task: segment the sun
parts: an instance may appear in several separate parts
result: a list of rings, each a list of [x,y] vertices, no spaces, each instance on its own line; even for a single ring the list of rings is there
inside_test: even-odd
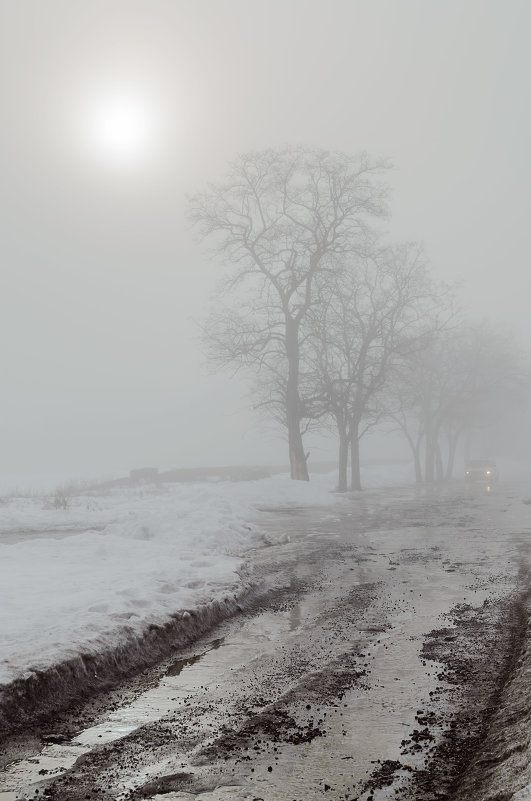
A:
[[[83,117],[83,131],[85,143],[92,155],[99,160],[115,166],[132,166],[141,164],[151,157],[155,151],[159,125],[157,110],[154,103],[144,94],[133,89],[119,88],[102,92],[93,97],[86,105]]]

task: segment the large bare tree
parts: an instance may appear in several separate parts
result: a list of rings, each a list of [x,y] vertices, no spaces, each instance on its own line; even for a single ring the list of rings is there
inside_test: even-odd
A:
[[[311,332],[308,354],[313,364],[317,397],[322,396],[328,418],[333,421],[339,440],[339,468],[338,491],[347,490],[347,470],[349,451],[351,464],[350,489],[361,489],[359,442],[365,432],[379,421],[382,414],[380,397],[385,391],[391,369],[397,357],[411,350],[419,334],[421,321],[433,303],[437,293],[427,274],[421,248],[414,243],[398,247],[381,247],[369,256],[346,263],[345,268],[336,274],[334,281],[323,286],[321,302],[312,308],[308,317]]]
[[[379,177],[387,165],[362,154],[354,157],[339,153],[295,147],[269,150],[239,156],[231,165],[226,180],[189,199],[189,217],[203,238],[208,237],[213,243],[214,255],[230,267],[225,286],[233,299],[232,304],[215,318],[212,328],[215,352],[223,361],[276,370],[284,377],[284,412],[292,479],[309,480],[300,424],[305,414],[300,394],[302,324],[315,301],[315,280],[333,272],[336,257],[366,253],[372,242],[370,221],[385,214],[387,191]]]

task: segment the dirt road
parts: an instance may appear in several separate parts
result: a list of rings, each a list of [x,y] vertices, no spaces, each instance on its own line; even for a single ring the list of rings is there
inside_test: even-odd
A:
[[[278,801],[410,799],[414,801],[437,799],[525,801],[531,797],[529,694],[528,582],[531,494],[511,486],[493,493],[458,486],[443,492],[405,490],[367,492],[338,502],[334,510],[267,512],[260,521],[281,543],[249,553],[244,578],[275,584],[275,592],[219,626],[191,648],[71,714],[51,720],[33,736],[26,734],[5,744],[4,755],[15,758],[0,775],[0,801],[45,797],[61,801],[92,799],[191,801]]]

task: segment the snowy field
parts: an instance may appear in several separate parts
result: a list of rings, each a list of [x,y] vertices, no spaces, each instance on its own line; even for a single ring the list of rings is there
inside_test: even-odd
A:
[[[0,686],[37,669],[44,669],[81,652],[96,652],[119,640],[121,633],[140,632],[149,624],[165,622],[172,613],[237,593],[241,586],[238,573],[245,551],[268,542],[268,534],[255,522],[260,509],[296,506],[320,506],[334,503],[338,496],[333,493],[336,474],[313,476],[310,484],[290,481],[286,476],[241,483],[178,484],[114,490],[104,494],[81,494],[68,497],[67,508],[55,508],[49,497],[12,497],[0,498]],[[411,482],[411,468],[395,467],[367,469],[362,476],[365,487],[372,487]]]

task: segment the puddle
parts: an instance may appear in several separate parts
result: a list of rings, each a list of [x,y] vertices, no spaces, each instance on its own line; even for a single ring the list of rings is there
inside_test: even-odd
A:
[[[179,676],[184,668],[195,664],[204,657],[205,654],[212,650],[217,650],[224,642],[224,638],[219,638],[219,639],[212,641],[211,647],[205,652],[201,654],[197,654],[193,656],[175,661],[166,671],[166,676]]]

